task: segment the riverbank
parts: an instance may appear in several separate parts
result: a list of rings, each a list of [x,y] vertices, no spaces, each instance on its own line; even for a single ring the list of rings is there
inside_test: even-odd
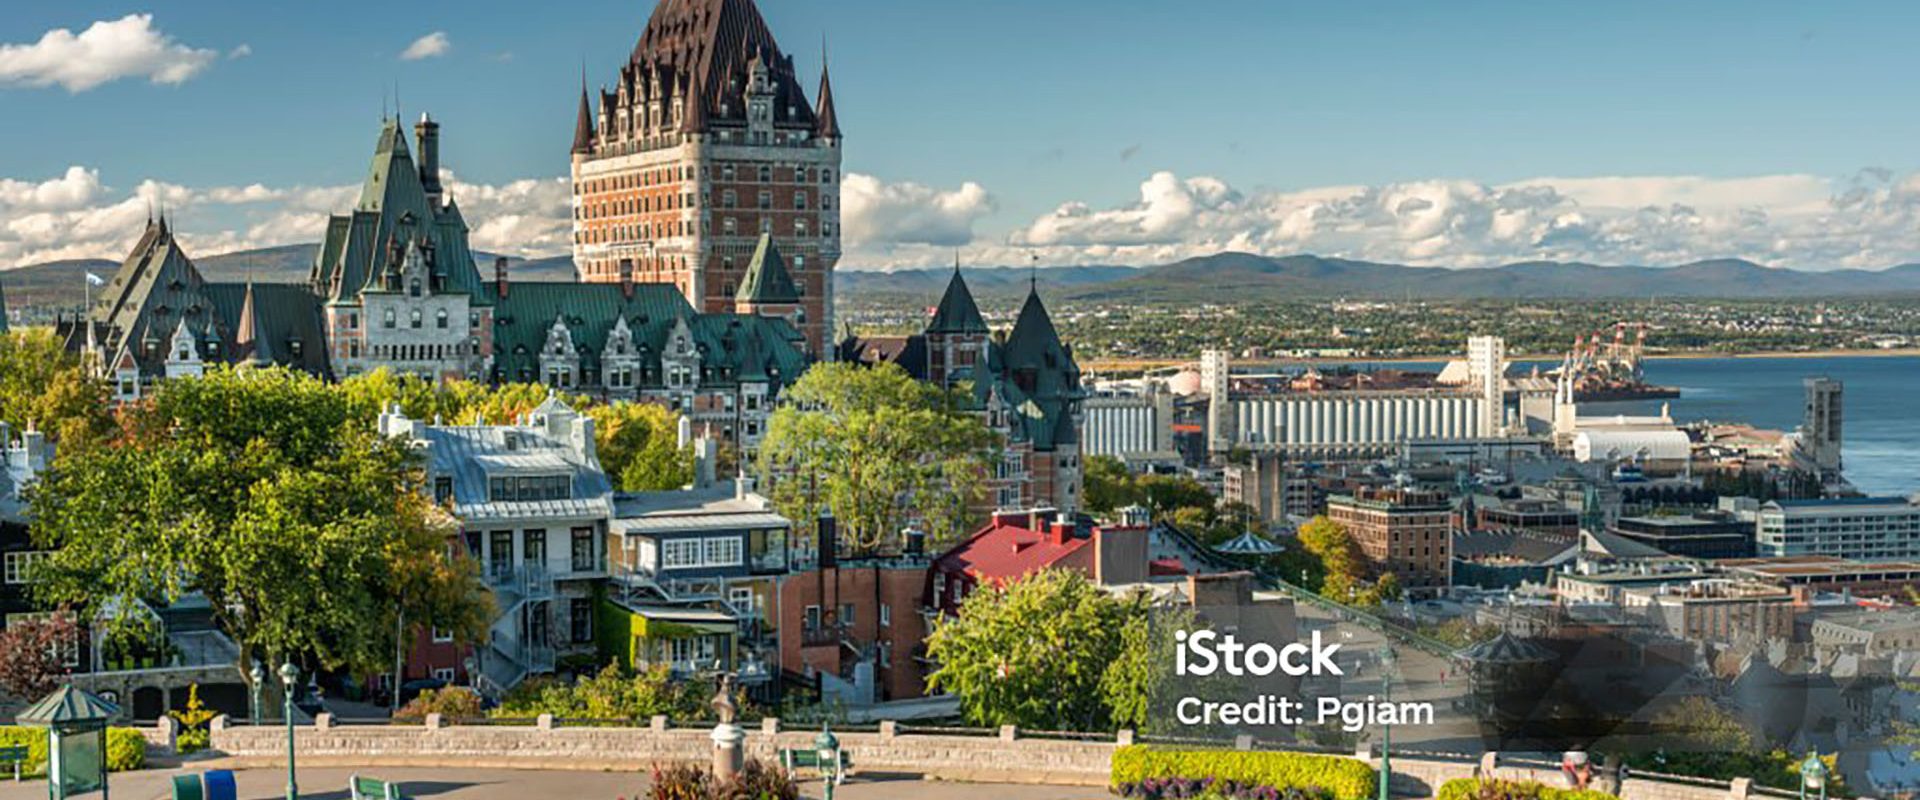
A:
[[[1729,359],[1815,359],[1838,358],[1888,358],[1920,356],[1920,347],[1861,350],[1831,349],[1826,350],[1729,352],[1709,350],[1692,350],[1645,353],[1644,359],[1671,361]],[[1340,357],[1316,357],[1310,358],[1276,357],[1233,360],[1236,366],[1267,365],[1442,364],[1465,357],[1460,353],[1395,356]],[[1134,372],[1199,364],[1197,359],[1096,359],[1083,360],[1082,367],[1085,372]],[[1558,362],[1564,357],[1563,353],[1510,354],[1507,358],[1509,362]]]

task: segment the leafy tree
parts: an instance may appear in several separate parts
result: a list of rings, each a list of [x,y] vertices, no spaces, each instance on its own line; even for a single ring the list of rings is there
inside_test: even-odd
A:
[[[1135,483],[1135,478],[1120,459],[1107,455],[1096,455],[1086,459],[1083,478],[1085,500],[1089,510],[1095,513],[1108,513],[1140,502],[1141,496]]]
[[[1299,528],[1298,540],[1303,550],[1319,562],[1321,577],[1320,594],[1344,602],[1349,596],[1350,590],[1356,593],[1365,573],[1363,554],[1345,527],[1323,515],[1313,517]]]
[[[1152,474],[1141,476],[1137,481],[1137,487],[1143,502],[1152,512],[1156,519],[1173,514],[1177,509],[1188,508],[1213,509],[1216,503],[1213,494],[1203,484],[1189,477]]]
[[[759,449],[759,469],[777,507],[790,518],[805,520],[829,509],[839,521],[842,541],[855,552],[871,552],[912,524],[920,524],[936,545],[954,538],[971,522],[973,504],[982,498],[988,451],[994,444],[992,434],[975,415],[956,409],[957,399],[915,380],[897,365],[862,366],[843,362],[816,365],[784,392],[781,405],[773,414]]]
[[[1127,606],[1098,588],[1077,572],[1047,569],[1000,587],[984,587],[966,597],[958,617],[938,622],[927,641],[929,657],[941,665],[929,678],[930,687],[959,695],[962,715],[972,724],[990,726],[1009,725],[1048,730],[1097,730],[1107,728],[1114,714],[1109,698],[1118,698],[1119,712],[1131,719],[1144,711],[1131,698],[1145,686],[1137,667],[1142,648],[1152,647],[1147,634],[1135,627],[1133,634],[1135,653],[1124,673],[1107,681],[1108,668],[1127,652]]]
[[[383,439],[354,415],[345,395],[317,379],[283,370],[218,370],[200,379],[164,382],[148,402],[125,411],[125,434],[111,445],[65,458],[31,493],[36,542],[53,552],[34,588],[44,602],[71,605],[106,625],[109,634],[140,626],[139,603],[167,604],[195,591],[207,598],[215,620],[239,645],[241,667],[256,659],[296,658],[311,667],[377,672],[394,642],[396,613],[420,598],[404,596],[408,564],[445,552],[445,541],[430,532],[416,456],[402,442]],[[454,607],[412,617],[424,624],[461,624],[488,601],[477,584],[446,572]]]
[[[595,420],[598,452],[603,469],[616,479],[616,484],[624,491],[649,491],[677,489],[690,483],[693,478],[692,451],[680,448],[678,440],[678,416],[664,407],[655,404],[623,402],[589,407],[586,413]]]
[[[36,701],[53,691],[67,671],[64,655],[70,647],[75,647],[80,634],[69,613],[57,612],[46,616],[15,620],[0,631],[0,692],[26,702]]]
[[[1192,610],[1183,606],[1152,610],[1136,599],[1123,607],[1124,619],[1119,634],[1119,653],[1102,674],[1100,689],[1112,726],[1144,731],[1152,724],[1161,721],[1153,706],[1154,700],[1166,696],[1178,645],[1173,631],[1200,629]]]
[[[110,387],[103,381],[91,376],[76,357],[67,353],[51,330],[37,328],[0,334],[0,419],[18,431],[32,424],[48,434],[65,451],[77,451],[106,440],[115,428],[110,408]]]

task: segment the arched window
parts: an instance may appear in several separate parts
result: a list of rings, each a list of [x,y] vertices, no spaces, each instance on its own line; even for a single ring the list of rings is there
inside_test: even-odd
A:
[[[383,326],[390,329],[396,327],[396,315],[394,310],[390,308],[384,311]]]
[[[420,329],[423,325],[423,315],[420,310],[416,309],[410,312],[410,327],[414,329]]]
[[[449,326],[449,316],[447,310],[441,309],[436,313],[436,321],[438,329],[447,329]]]

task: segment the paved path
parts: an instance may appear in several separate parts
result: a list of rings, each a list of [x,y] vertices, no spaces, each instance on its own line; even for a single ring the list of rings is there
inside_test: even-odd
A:
[[[401,782],[409,796],[430,800],[524,800],[541,797],[550,800],[607,800],[643,798],[647,785],[645,773],[476,769],[382,768],[363,770],[380,778]],[[1014,800],[1111,800],[1106,790],[1092,788],[932,782],[913,778],[870,777],[851,781],[835,790],[835,800],[886,800],[894,797],[915,800],[976,800],[982,798]],[[159,800],[170,796],[170,780],[179,770],[161,769],[115,774],[110,780],[111,796],[125,800]],[[348,778],[356,770],[330,767],[299,770],[301,797],[307,800],[346,800]],[[242,800],[277,800],[285,797],[284,769],[246,769],[236,773]],[[47,796],[46,782],[34,779],[17,783],[0,779],[0,800],[44,800]],[[819,799],[821,786],[817,781],[802,784],[802,797]]]

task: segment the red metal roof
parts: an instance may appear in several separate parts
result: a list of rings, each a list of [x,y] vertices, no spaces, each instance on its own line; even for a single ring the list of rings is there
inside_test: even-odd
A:
[[[1091,539],[1075,537],[1070,532],[1062,543],[1052,532],[1043,533],[1006,520],[995,520],[968,539],[943,555],[935,563],[936,568],[945,572],[962,572],[983,583],[1012,580],[1054,566],[1058,561],[1090,544]],[[1048,522],[1049,528],[1056,523]]]

